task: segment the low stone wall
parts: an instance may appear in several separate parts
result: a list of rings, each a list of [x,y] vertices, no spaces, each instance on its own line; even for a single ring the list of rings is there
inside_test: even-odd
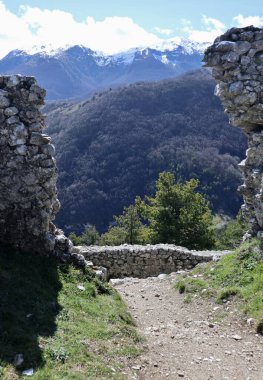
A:
[[[83,255],[86,260],[90,260],[95,265],[107,268],[109,278],[114,278],[133,277],[144,278],[152,276],[156,276],[162,273],[168,274],[180,270],[187,269],[191,269],[200,263],[218,259],[222,255],[229,253],[229,251],[191,251],[185,248],[173,245],[163,244],[157,245],[149,245],[145,246],[137,245],[105,246],[82,246],[74,247],[75,252]]]

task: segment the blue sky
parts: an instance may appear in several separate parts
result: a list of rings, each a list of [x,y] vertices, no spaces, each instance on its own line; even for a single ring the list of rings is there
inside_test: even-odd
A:
[[[26,48],[33,44],[49,44],[55,47],[68,44],[79,43],[107,53],[113,53],[140,45],[150,45],[165,39],[171,39],[177,36],[185,37],[199,42],[212,41],[216,36],[232,26],[244,26],[250,24],[263,25],[263,4],[261,0],[166,0],[42,0],[0,0],[0,55],[16,47]]]
[[[45,8],[53,10],[60,9],[72,13],[78,22],[89,16],[101,21],[108,16],[127,16],[132,18],[137,23],[150,31],[156,26],[164,28],[179,28],[180,19],[185,18],[190,19],[193,23],[195,27],[201,27],[201,18],[203,14],[220,20],[224,23],[230,26],[234,17],[239,14],[246,16],[259,16],[263,17],[263,4],[262,0],[167,0],[43,0],[7,0],[3,2],[12,11],[18,14],[20,5],[28,5],[34,7]]]

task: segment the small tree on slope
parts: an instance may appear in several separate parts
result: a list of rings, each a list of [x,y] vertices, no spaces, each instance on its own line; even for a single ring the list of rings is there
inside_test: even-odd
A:
[[[156,184],[156,192],[154,197],[146,197],[144,201],[138,196],[136,202],[137,208],[144,219],[148,221],[151,233],[152,243],[170,243],[184,246],[193,249],[201,249],[214,247],[214,233],[211,227],[212,223],[212,215],[206,200],[197,190],[199,181],[192,179],[183,184],[175,182],[175,178],[173,174],[168,172],[164,172],[160,174]]]

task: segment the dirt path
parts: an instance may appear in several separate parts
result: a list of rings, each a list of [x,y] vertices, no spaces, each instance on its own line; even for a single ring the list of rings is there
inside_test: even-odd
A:
[[[129,377],[133,379],[181,379],[194,380],[263,380],[263,337],[256,334],[248,324],[231,305],[217,305],[211,301],[196,298],[189,305],[184,302],[184,295],[180,295],[177,291],[172,288],[172,284],[175,280],[176,275],[160,275],[161,278],[133,279],[118,280],[114,287],[121,293],[138,325],[140,332],[146,339],[146,352],[140,357],[134,360]]]

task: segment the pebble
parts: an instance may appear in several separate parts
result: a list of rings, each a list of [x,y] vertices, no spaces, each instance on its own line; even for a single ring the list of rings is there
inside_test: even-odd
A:
[[[163,279],[167,278],[167,274],[160,274],[159,276],[158,274],[158,279]]]
[[[243,339],[242,338],[241,336],[236,334],[237,335],[233,335],[232,337],[233,339],[238,341]]]
[[[255,324],[255,320],[253,318],[249,318],[248,320],[247,318],[247,325],[249,326],[253,326]]]
[[[114,286],[119,285],[125,284],[124,283],[124,279],[110,279],[109,283]]]
[[[34,372],[33,368],[29,368],[31,369],[24,370],[22,373],[22,375],[27,376],[33,376]]]
[[[178,370],[177,375],[180,377],[184,377],[185,376],[183,372],[179,371]]]
[[[17,367],[18,367],[22,365],[24,361],[24,357],[23,354],[19,353],[21,354],[16,354],[14,360],[14,366]]]
[[[141,366],[140,365],[139,365],[132,366],[132,369],[135,370],[140,370],[141,368]]]

